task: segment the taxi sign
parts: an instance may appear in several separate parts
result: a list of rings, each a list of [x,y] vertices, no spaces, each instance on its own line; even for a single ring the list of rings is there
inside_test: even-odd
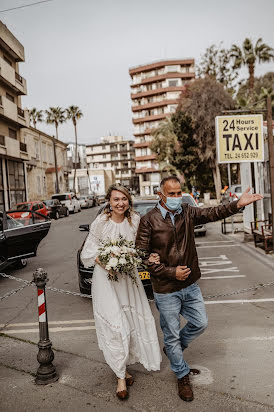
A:
[[[230,163],[253,162],[264,162],[264,149],[263,126],[263,116],[259,114],[260,115],[244,115],[222,116],[217,116],[215,120],[216,141],[217,151],[218,163]]]

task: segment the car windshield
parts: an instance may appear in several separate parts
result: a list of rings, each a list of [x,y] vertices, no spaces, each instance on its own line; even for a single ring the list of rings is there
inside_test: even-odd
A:
[[[54,195],[53,194],[52,199],[58,199],[60,201],[68,200],[69,198],[69,196],[64,194],[65,195]]]
[[[194,200],[191,196],[184,196],[183,194],[182,199],[182,203],[186,203],[192,206],[197,206],[196,202]]]
[[[46,200],[42,202],[48,206],[50,206],[54,205],[54,201],[52,200]]]
[[[24,204],[18,204],[13,208],[11,209],[15,210],[22,211],[27,211],[31,209],[31,204],[27,203],[22,203]]]
[[[134,206],[134,211],[140,214],[140,216],[142,216],[149,212],[154,206],[155,208],[156,202],[144,202],[142,203],[134,203],[133,208]]]

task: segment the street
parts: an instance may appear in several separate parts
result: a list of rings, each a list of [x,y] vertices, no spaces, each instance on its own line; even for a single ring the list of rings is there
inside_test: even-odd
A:
[[[34,375],[37,369],[38,336],[36,288],[31,286],[1,302],[1,331],[0,380],[1,384],[0,407],[1,411],[35,411],[39,410],[74,411],[87,411],[91,409],[101,411],[173,411],[180,410],[213,412],[256,411],[274,411],[273,357],[274,325],[274,288],[271,286],[228,296],[217,296],[273,281],[273,258],[254,249],[253,244],[242,243],[240,236],[226,236],[221,234],[221,222],[207,224],[207,237],[197,237],[196,241],[202,275],[199,283],[206,301],[209,325],[205,333],[191,344],[185,355],[190,365],[201,369],[201,374],[193,377],[194,401],[187,404],[178,397],[175,377],[169,367],[169,363],[164,354],[160,372],[148,372],[138,364],[129,368],[135,377],[135,383],[130,389],[129,401],[121,402],[115,396],[115,377],[104,361],[103,355],[98,348],[90,299],[48,291],[47,300],[50,336],[55,352],[55,363],[60,381],[44,387],[34,385]],[[78,225],[92,222],[98,208],[93,208],[52,222],[50,232],[39,245],[37,257],[29,259],[27,268],[9,273],[25,280],[32,280],[32,273],[40,266],[48,272],[49,286],[79,293],[76,260],[77,253],[87,233],[79,231]],[[12,280],[0,278],[1,296],[21,285]],[[156,306],[150,302],[156,321],[161,348],[163,343]]]

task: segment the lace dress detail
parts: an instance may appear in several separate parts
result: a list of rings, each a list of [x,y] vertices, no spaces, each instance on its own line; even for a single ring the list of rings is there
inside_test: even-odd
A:
[[[155,323],[142,283],[136,270],[137,285],[132,283],[131,278],[120,276],[118,282],[109,281],[107,277],[107,271],[97,264],[95,264],[92,287],[94,317],[99,348],[102,350],[107,363],[119,378],[125,378],[126,366],[138,362],[142,364],[147,370],[160,370],[161,356]],[[81,255],[81,259],[85,267],[91,266],[96,258],[100,241],[109,238],[114,239],[121,235],[130,240],[135,241],[140,218],[136,213],[132,219],[132,226],[126,218],[119,224],[107,219],[105,215],[99,215],[91,225],[89,234]]]

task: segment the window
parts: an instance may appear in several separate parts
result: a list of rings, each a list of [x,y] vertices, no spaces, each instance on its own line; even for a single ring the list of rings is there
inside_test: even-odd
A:
[[[103,154],[103,159],[106,159],[106,154]]]
[[[166,71],[169,72],[176,72],[180,71],[180,66],[178,65],[173,65],[169,66],[166,66]]]
[[[168,82],[168,86],[171,87],[177,87],[178,85],[178,80],[169,80]]]
[[[15,97],[10,94],[6,92],[6,98],[12,102],[14,103],[15,99],[13,98]]]
[[[42,143],[42,160],[43,162],[47,162],[47,152],[46,147],[47,149],[46,143]]]
[[[10,188],[10,205],[14,205],[17,203],[24,202],[25,200],[25,180],[24,167],[23,163],[14,161],[8,160],[8,180]]]
[[[103,163],[103,168],[106,168],[107,167],[107,163]]]
[[[9,128],[8,130],[9,132],[9,137],[16,139],[17,139],[17,131],[14,129]]]
[[[38,159],[39,159],[40,155],[39,157],[39,142],[37,141],[35,141],[35,158]]]
[[[37,193],[39,196],[41,193],[41,183],[40,176],[36,176]]]

